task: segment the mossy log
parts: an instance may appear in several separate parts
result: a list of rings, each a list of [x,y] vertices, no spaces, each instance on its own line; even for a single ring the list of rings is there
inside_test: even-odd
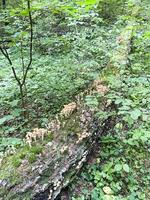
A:
[[[36,156],[36,160],[32,163],[29,162],[26,157],[22,159],[19,166],[13,166],[9,165],[10,158],[3,161],[1,172],[7,175],[0,183],[1,187],[0,192],[2,200],[7,199],[11,200],[15,199],[18,200],[25,199],[23,200],[32,199],[39,200],[54,199],[58,196],[62,189],[66,187],[70,183],[72,179],[81,168],[83,164],[87,159],[87,157],[91,151],[96,141],[97,135],[102,134],[107,123],[103,122],[96,124],[98,121],[94,117],[94,111],[89,109],[88,107],[81,104],[73,114],[67,118],[62,120],[62,126],[59,131],[55,133],[52,140],[46,140],[46,143],[43,147],[42,151]],[[16,155],[11,155],[11,160],[16,158]],[[101,104],[101,109],[105,109],[105,106]],[[20,155],[20,149],[16,154]],[[30,153],[30,148],[27,153]]]

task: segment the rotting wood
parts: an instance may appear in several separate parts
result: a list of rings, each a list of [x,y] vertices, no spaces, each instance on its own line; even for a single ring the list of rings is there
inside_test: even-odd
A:
[[[17,184],[13,184],[7,180],[2,180],[1,185],[5,190],[3,194],[3,199],[36,199],[34,200],[43,199],[54,199],[58,196],[62,189],[67,186],[74,176],[80,169],[85,161],[92,148],[95,141],[96,135],[97,123],[95,126],[96,120],[92,117],[94,116],[93,111],[90,111],[88,107],[81,104],[78,108],[77,112],[72,114],[69,119],[66,120],[66,127],[69,120],[69,125],[71,124],[72,127],[77,126],[73,133],[67,130],[68,137],[67,135],[64,140],[65,130],[64,126],[56,133],[52,142],[46,144],[41,154],[36,161],[29,167],[29,163],[23,160],[21,165],[16,169],[21,181],[17,182]],[[103,127],[105,127],[104,122],[102,122],[99,125],[100,130],[98,134],[103,131]]]

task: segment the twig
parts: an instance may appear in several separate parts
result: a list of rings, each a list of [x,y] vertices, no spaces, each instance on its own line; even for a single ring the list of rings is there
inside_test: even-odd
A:
[[[20,48],[21,54],[21,60],[22,64],[23,76],[24,78],[25,70],[25,65],[24,61],[23,48],[22,39],[20,42],[21,50]]]
[[[2,53],[8,61],[11,66],[12,64],[12,62],[10,58],[6,49],[3,49],[0,45],[0,49]]]
[[[27,3],[29,14],[30,30],[30,48],[29,52],[30,50],[29,57],[29,62],[27,67],[23,78],[22,84],[23,86],[26,80],[27,74],[29,70],[32,63],[32,59],[33,51],[32,53],[33,49],[33,24],[31,10],[30,4],[30,0],[27,0]]]
[[[9,64],[10,64],[15,78],[19,85],[21,85],[21,82],[17,75],[15,70],[13,66],[11,65],[13,65],[9,55],[6,48],[4,46],[3,49],[0,45],[0,49],[2,53],[9,62]]]

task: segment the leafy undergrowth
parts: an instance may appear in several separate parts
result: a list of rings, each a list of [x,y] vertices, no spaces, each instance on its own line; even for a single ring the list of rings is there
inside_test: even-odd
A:
[[[150,198],[150,141],[150,70],[150,50],[149,46],[150,38],[150,27],[147,20],[148,16],[143,10],[144,9],[148,10],[148,6],[142,9],[143,14],[139,17],[138,21],[132,42],[132,46],[131,53],[128,58],[129,62],[127,68],[121,67],[119,77],[110,73],[105,78],[109,86],[110,90],[109,94],[107,96],[109,102],[114,102],[117,106],[117,119],[115,127],[107,135],[99,139],[99,143],[100,149],[96,156],[92,155],[90,156],[94,159],[85,166],[81,176],[76,179],[69,190],[69,194],[72,200],[136,200],[149,200]],[[101,113],[101,117],[107,117],[108,113]]]
[[[52,117],[62,109],[63,105],[71,101],[77,101],[76,95],[85,90],[94,79],[98,77],[100,71],[106,64],[111,56],[113,47],[116,45],[114,41],[116,36],[120,30],[114,25],[110,24],[110,27],[106,27],[103,23],[99,24],[93,20],[94,32],[92,27],[87,28],[83,26],[79,32],[79,33],[73,32],[71,36],[68,36],[69,33],[65,36],[69,43],[73,36],[76,38],[72,44],[70,51],[66,53],[65,51],[57,54],[50,54],[46,51],[44,55],[37,52],[35,53],[32,68],[29,72],[27,86],[28,90],[27,97],[27,107],[28,117],[24,118],[22,114],[23,110],[21,107],[18,87],[8,65],[7,60],[0,55],[1,60],[0,65],[2,68],[0,72],[0,105],[1,103],[0,112],[0,151],[2,155],[10,147],[19,147],[26,133],[36,127],[46,127]],[[20,60],[16,49],[12,49],[11,56],[15,63],[17,73],[20,74]],[[118,23],[117,26],[122,26],[122,23]],[[81,37],[79,37],[78,34],[81,33]]]
[[[127,200],[144,199],[142,200],[150,199],[149,193],[150,171],[150,163],[149,159],[150,153],[147,148],[148,148],[148,131],[138,129],[134,132],[132,132],[125,138],[114,136],[109,135],[102,138],[100,142],[101,150],[97,157],[96,161],[94,163],[87,166],[82,174],[82,178],[78,181],[78,185],[80,186],[80,190],[76,189],[79,188],[76,184],[73,187],[74,190],[69,193],[74,193],[72,199],[76,199],[80,200],[87,199],[99,200],[97,199],[106,200],[110,200],[117,199]]]
[[[24,138],[26,133],[36,127],[46,127],[52,117],[62,109],[63,105],[71,101],[76,101],[75,96],[87,88],[90,83],[97,77],[101,69],[105,67],[111,55],[112,50],[115,45],[115,40],[116,36],[120,30],[116,28],[116,24],[110,23],[109,27],[99,15],[97,10],[93,10],[90,15],[81,14],[81,19],[69,18],[69,21],[63,17],[62,19],[55,15],[46,12],[46,20],[49,23],[43,24],[43,17],[38,19],[38,24],[33,26],[35,30],[38,27],[34,34],[38,39],[33,40],[34,52],[32,67],[29,71],[26,85],[27,89],[26,104],[27,117],[23,116],[24,108],[22,110],[19,89],[8,62],[2,54],[0,54],[0,105],[0,160],[6,151],[7,152],[22,148]],[[18,76],[22,77],[20,51],[18,47],[10,47],[8,51],[15,67]],[[55,26],[62,31],[61,25],[65,26],[65,31],[61,36],[52,31],[52,27]],[[20,157],[17,157],[12,164],[18,166],[21,161]],[[24,48],[25,62],[28,60],[26,48]],[[45,35],[49,35],[42,40],[38,35]],[[31,154],[29,160],[35,160],[35,156]],[[122,22],[117,24],[117,26],[122,26]],[[60,23],[58,27],[57,20]],[[25,150],[26,154],[30,153]],[[51,20],[53,21],[51,25]]]
[[[111,51],[107,51],[114,45],[114,39],[118,30],[113,26],[107,27],[93,22],[94,32],[93,31],[93,27],[86,29],[84,26],[78,33],[74,32],[71,36],[65,36],[69,44],[72,37],[76,37],[69,52],[65,53],[65,51],[55,55],[47,53],[49,55],[43,55],[37,52],[35,53],[32,68],[29,72],[27,84],[27,100],[26,104],[28,115],[27,119],[22,116],[22,110],[21,106],[19,90],[11,71],[5,58],[0,55],[1,62],[0,63],[1,68],[0,75],[0,102],[1,106],[0,111],[0,136],[7,136],[22,135],[34,126],[45,127],[49,119],[61,109],[63,105],[73,99],[75,95],[86,88],[90,82],[96,78],[100,71],[107,63],[111,54]],[[17,73],[20,74],[20,60],[16,49],[12,49],[10,53],[16,67]],[[79,38],[78,34],[82,35]],[[88,40],[87,37],[91,37]]]
[[[137,199],[146,200],[150,199],[150,192],[149,188],[150,178],[150,129],[150,114],[149,110],[150,106],[150,85],[148,77],[133,75],[128,75],[124,74],[118,80],[114,80],[111,76],[108,81],[110,85],[111,91],[108,95],[108,99],[116,104],[118,108],[117,115],[118,120],[113,130],[108,135],[101,138],[99,142],[100,150],[94,162],[88,164],[85,168],[81,178],[77,180],[78,184],[75,184],[71,189],[72,199],[89,199],[96,200],[100,199],[105,200],[119,199],[126,200],[133,200]],[[106,117],[106,113],[104,113],[103,117]],[[79,183],[80,187],[77,187]]]

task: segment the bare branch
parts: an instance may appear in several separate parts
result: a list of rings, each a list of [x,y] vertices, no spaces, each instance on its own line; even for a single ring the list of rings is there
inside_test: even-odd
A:
[[[20,44],[21,48],[20,49],[21,55],[21,59],[23,72],[23,78],[25,74],[25,65],[24,61],[23,48],[23,43],[21,39]]]
[[[16,72],[13,66],[11,67],[15,78],[19,85],[23,85],[22,84],[16,73]]]
[[[6,57],[5,52],[4,52],[2,47],[0,45],[0,49],[3,55]]]
[[[21,82],[17,75],[15,70],[13,66],[11,65],[13,65],[9,55],[5,46],[3,49],[0,45],[0,49],[2,53],[8,61],[11,66],[12,70],[13,73],[15,78],[19,85],[21,85]]]
[[[0,49],[2,53],[8,61],[11,66],[12,64],[12,62],[6,49],[7,48],[2,48],[0,45]]]
[[[30,30],[30,47],[28,48],[30,48],[29,52],[30,50],[29,55],[29,62],[27,67],[23,78],[22,84],[23,86],[26,80],[27,74],[29,70],[32,63],[33,48],[33,24],[32,15],[31,11],[30,0],[27,0],[27,3],[29,15]]]

